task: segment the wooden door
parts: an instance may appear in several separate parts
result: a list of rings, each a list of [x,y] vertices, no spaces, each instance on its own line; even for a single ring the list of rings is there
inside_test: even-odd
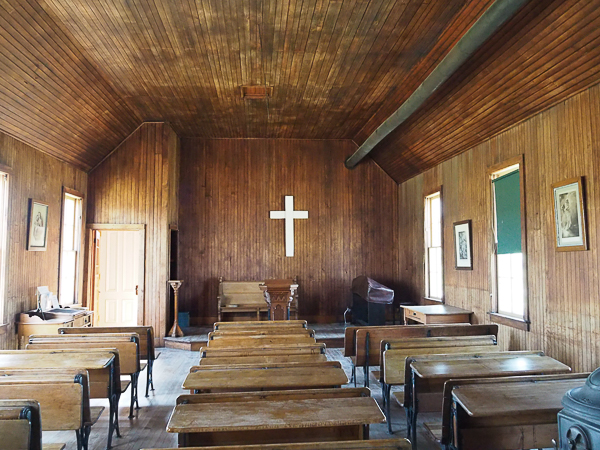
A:
[[[140,235],[137,231],[111,231],[101,230],[101,236],[99,270],[97,283],[98,289],[97,326],[125,326],[138,324],[138,305],[140,258],[139,258],[141,242]]]

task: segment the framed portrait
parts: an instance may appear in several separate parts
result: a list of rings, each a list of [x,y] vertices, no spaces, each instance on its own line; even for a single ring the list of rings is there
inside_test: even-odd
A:
[[[460,270],[473,270],[472,255],[472,239],[471,220],[466,220],[458,222],[453,223],[455,254],[455,269]]]
[[[28,229],[27,250],[32,251],[45,251],[47,248],[47,235],[48,205],[33,199],[29,199],[28,222]]]
[[[583,192],[582,185],[582,177],[565,180],[552,185],[556,234],[556,251],[582,251],[587,250],[587,246]]]

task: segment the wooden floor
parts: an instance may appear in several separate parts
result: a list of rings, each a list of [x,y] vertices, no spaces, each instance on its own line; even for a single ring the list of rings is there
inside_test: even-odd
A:
[[[181,386],[190,366],[197,364],[199,356],[197,352],[160,348],[161,356],[155,361],[154,376],[156,389],[147,400],[144,396],[146,376],[145,371],[140,378],[140,409],[133,420],[127,419],[129,408],[129,391],[123,394],[119,407],[119,420],[122,437],[113,439],[113,448],[120,450],[138,450],[142,448],[154,448],[177,447],[177,436],[166,432],[165,428],[177,396],[184,393]],[[106,448],[108,421],[108,415],[106,409],[99,421],[92,429],[89,450],[102,450]],[[67,443],[67,450],[76,450],[75,432],[45,432],[43,438],[44,443]],[[393,404],[393,424],[395,436],[406,437],[406,421],[404,413],[397,405]],[[424,428],[419,426],[419,450],[436,450],[441,448],[425,434]],[[342,357],[342,349],[328,349],[328,359],[341,361],[346,372],[350,378],[351,367],[349,359]],[[371,438],[389,438],[386,425],[372,425],[371,430]],[[371,379],[371,388],[374,396],[381,406],[381,393],[379,384]],[[109,406],[106,401],[93,400],[93,404]],[[362,384],[362,372],[358,369],[359,375],[358,380]],[[424,420],[428,421],[427,415],[423,414]]]

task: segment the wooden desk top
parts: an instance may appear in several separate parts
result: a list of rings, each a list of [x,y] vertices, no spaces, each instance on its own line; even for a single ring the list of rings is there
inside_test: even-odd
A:
[[[568,373],[572,370],[564,364],[548,356],[530,355],[521,355],[513,357],[501,356],[497,358],[493,357],[466,359],[459,359],[423,361],[415,361],[411,365],[414,374],[420,378],[435,379],[468,378],[536,374],[549,374]]]
[[[404,309],[419,312],[428,315],[446,315],[467,314],[471,314],[474,312],[467,310],[452,306],[440,304],[441,305],[434,305],[412,306],[406,306],[400,305]]]
[[[529,415],[533,413],[547,412],[556,413],[562,409],[561,401],[566,392],[573,388],[585,385],[586,378],[578,379],[509,383],[492,383],[468,385],[461,386],[453,390],[453,397],[471,417],[491,417],[505,415]]]
[[[48,368],[78,368],[91,370],[94,369],[103,369],[110,366],[115,357],[113,353],[109,352],[93,352],[89,351],[81,352],[55,352],[51,350],[38,351],[38,350],[9,350],[5,351],[0,351],[0,369],[25,369]]]
[[[285,367],[227,368],[220,370],[202,370],[188,374],[183,384],[183,388],[193,390],[226,389],[265,389],[288,388],[293,389],[297,387],[308,388],[329,387],[347,384],[349,380],[342,368],[331,366],[295,366]]]
[[[375,400],[371,397],[356,397],[352,398],[336,398],[277,401],[234,402],[196,404],[180,404],[175,407],[167,425],[167,431],[177,433],[191,433],[295,428],[323,427],[357,425],[385,422],[385,418]]]

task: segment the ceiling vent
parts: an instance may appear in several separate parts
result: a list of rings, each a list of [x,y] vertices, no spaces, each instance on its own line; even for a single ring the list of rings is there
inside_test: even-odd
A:
[[[240,86],[242,98],[249,99],[263,99],[271,97],[273,88],[270,86],[262,86],[257,85],[253,86]]]

